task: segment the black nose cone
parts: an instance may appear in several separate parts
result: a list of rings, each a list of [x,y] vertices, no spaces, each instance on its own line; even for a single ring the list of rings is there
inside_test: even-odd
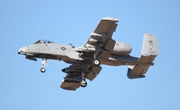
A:
[[[65,72],[65,69],[62,69],[62,72]]]

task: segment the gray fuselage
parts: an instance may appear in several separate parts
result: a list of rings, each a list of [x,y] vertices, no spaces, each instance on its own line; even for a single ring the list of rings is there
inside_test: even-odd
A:
[[[91,64],[93,59],[93,53],[95,52],[87,51],[88,49],[88,47],[85,53],[81,53],[77,50],[82,49],[78,47],[76,49],[75,47],[71,45],[67,45],[57,44],[53,42],[47,42],[49,41],[44,42],[42,41],[38,43],[35,43],[32,45],[20,48],[19,50],[19,54],[23,54],[27,56],[25,57],[29,59],[34,58],[42,58],[58,60],[62,60],[66,62],[67,63],[75,64],[76,63],[80,64],[85,65]],[[101,64],[112,65],[112,66],[125,65],[130,64],[128,65],[133,65],[137,62],[138,58],[134,57],[132,57],[129,55],[132,49],[129,45],[123,42],[116,42],[116,43],[110,56],[109,59],[98,58],[100,59]]]

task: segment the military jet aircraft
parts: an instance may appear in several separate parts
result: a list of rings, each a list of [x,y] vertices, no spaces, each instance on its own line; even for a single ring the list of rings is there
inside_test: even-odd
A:
[[[151,34],[144,34],[144,36],[141,54],[140,58],[131,56],[130,54],[132,50],[131,46],[128,44],[123,42],[119,42],[112,39],[113,32],[116,30],[118,19],[112,18],[102,18],[99,23],[95,29],[90,35],[89,39],[87,41],[83,46],[79,47],[75,47],[71,44],[67,45],[58,44],[54,42],[46,40],[39,40],[33,44],[25,47],[20,48],[18,53],[24,55],[26,59],[37,61],[37,57],[42,59],[42,66],[40,70],[43,74],[46,70],[45,68],[47,65],[47,60],[50,59],[57,60],[61,60],[71,65],[70,66],[61,70],[67,75],[64,78],[60,87],[66,90],[75,90],[80,87],[86,87],[87,85],[86,79],[92,81],[100,72],[102,68],[100,65],[103,64],[107,65],[116,66],[127,65],[128,67],[127,73],[127,77],[131,79],[140,78],[144,78],[148,68],[154,64],[153,62],[155,58],[159,53],[159,52],[155,35]]]

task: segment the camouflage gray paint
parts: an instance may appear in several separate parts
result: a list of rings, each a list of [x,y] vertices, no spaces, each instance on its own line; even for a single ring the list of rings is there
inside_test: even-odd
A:
[[[67,74],[64,78],[60,87],[67,90],[75,90],[80,87],[86,87],[87,85],[86,79],[89,79],[91,81],[99,74],[102,68],[100,65],[102,64],[114,66],[127,65],[128,67],[127,75],[129,79],[140,78],[144,78],[148,68],[154,64],[153,62],[155,58],[159,53],[159,52],[155,35],[149,34],[145,34],[142,47],[142,54],[140,58],[131,56],[130,54],[132,50],[131,46],[128,44],[123,42],[119,42],[112,39],[112,34],[116,29],[118,20],[114,18],[102,18],[98,25],[92,33],[87,41],[84,46],[79,47],[75,47],[71,45],[64,45],[55,43],[51,41],[44,40],[40,40],[36,42],[32,45],[20,48],[18,53],[25,55],[26,59],[37,61],[37,57],[42,59],[42,68],[40,69],[43,74],[46,70],[45,67],[48,59],[61,60],[67,63],[72,64],[68,67],[61,70]]]

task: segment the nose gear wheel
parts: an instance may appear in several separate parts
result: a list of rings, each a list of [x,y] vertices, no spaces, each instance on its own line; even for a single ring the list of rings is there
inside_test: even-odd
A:
[[[43,66],[40,70],[43,74],[46,70]]]
[[[46,65],[47,67],[47,59],[43,58],[41,62],[42,66],[40,70],[43,74],[46,70],[45,67]]]

